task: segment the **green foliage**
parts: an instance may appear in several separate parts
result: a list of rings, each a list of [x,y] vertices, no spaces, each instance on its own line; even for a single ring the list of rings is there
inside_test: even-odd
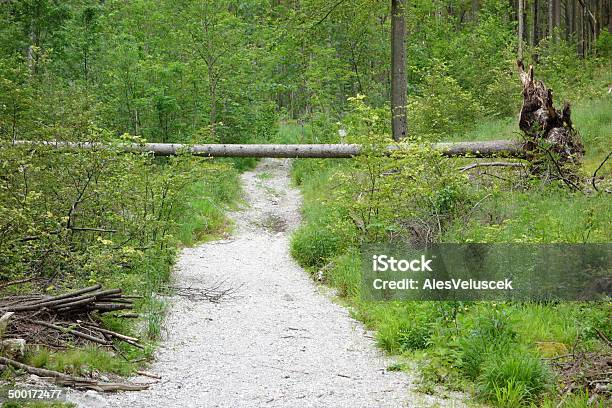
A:
[[[470,220],[458,219],[449,226],[444,238],[448,242],[494,242],[569,243],[609,242],[611,237],[606,214],[611,212],[610,200],[601,196],[588,197],[578,193],[571,193],[561,187],[544,188],[540,190],[523,191],[490,193],[473,212]]]
[[[608,30],[604,28],[600,33],[595,44],[595,49],[598,56],[604,58],[608,58],[612,57],[612,34]]]
[[[515,339],[516,334],[510,326],[507,316],[498,311],[492,313],[477,317],[475,324],[469,335],[459,340],[458,364],[464,375],[470,379],[475,380],[480,376],[483,369],[483,365],[492,355],[501,354],[505,354],[510,348]]]
[[[566,100],[575,103],[580,99],[600,98],[604,92],[610,81],[609,58],[576,58],[576,45],[574,41],[554,40],[549,37],[540,43],[535,51],[539,56],[539,63],[535,67],[537,75],[543,80],[549,88],[553,89],[555,98],[559,102]],[[602,34],[605,43],[606,34]]]
[[[456,212],[469,201],[464,176],[451,171],[451,163],[425,144],[419,145],[420,140],[413,140],[402,146],[402,150],[388,157],[384,155],[383,151],[389,143],[388,122],[381,110],[367,106],[360,97],[351,99],[355,109],[346,119],[349,141],[365,146],[365,154],[354,159],[350,165],[333,175],[333,182],[339,186],[333,191],[335,205],[345,210],[359,231],[361,240],[374,241],[393,236],[408,240],[428,242],[434,234],[430,231],[436,226],[440,226],[452,214]],[[406,226],[416,222],[421,223],[427,232],[423,235],[417,232],[410,236],[406,235]]]
[[[334,257],[329,268],[324,273],[324,280],[330,285],[338,289],[339,296],[354,299],[358,298],[361,290],[361,264],[359,255],[353,251]]]
[[[413,190],[412,181],[400,178],[389,170],[398,170],[398,157],[381,158],[375,154],[389,141],[385,110],[369,107],[358,98],[352,102],[355,108],[345,117],[341,126],[348,131],[348,141],[366,142],[371,153],[350,163],[299,160],[293,166],[293,177],[304,193],[304,228],[344,224],[350,238],[351,245],[326,261],[321,271],[325,282],[338,289],[338,294],[349,302],[356,317],[375,330],[379,346],[390,353],[407,355],[418,360],[422,376],[421,390],[434,390],[439,383],[453,389],[473,389],[486,402],[499,407],[543,406],[547,407],[565,403],[554,395],[555,378],[541,357],[556,357],[566,354],[578,344],[584,350],[602,350],[596,332],[612,335],[608,321],[609,305],[596,303],[516,304],[441,302],[365,302],[359,298],[361,281],[359,243],[365,240],[397,239],[418,224],[399,222],[397,214],[422,219],[429,215],[435,227],[439,218],[442,234],[433,239],[445,242],[605,242],[611,240],[606,227],[609,201],[603,196],[575,194],[562,187],[535,182],[520,188],[509,189],[507,182],[469,183],[461,177],[446,179],[444,184],[431,181],[432,190]],[[585,133],[588,167],[600,163],[605,144],[601,139],[610,117],[605,99],[579,104],[574,107],[575,121]],[[498,119],[482,124],[470,134],[470,139],[485,140],[498,133],[514,138],[515,119]],[[423,201],[409,197],[405,204],[388,193],[394,189],[407,192],[422,191],[428,199]],[[434,157],[417,176],[427,186],[430,169],[440,165],[440,158]],[[369,228],[362,228],[364,218],[357,209],[366,209],[375,208]],[[374,179],[380,200],[368,200],[366,185]],[[584,399],[579,395],[565,398],[569,407],[582,407]],[[454,168],[444,168],[443,178],[463,164],[455,162]],[[415,151],[415,157],[427,161],[427,153]]]
[[[448,74],[448,67],[440,63],[432,68],[424,77],[421,94],[412,99],[408,106],[410,133],[415,137],[435,141],[445,136],[460,133],[468,129],[485,114],[485,110],[471,93],[463,89],[456,80]]]

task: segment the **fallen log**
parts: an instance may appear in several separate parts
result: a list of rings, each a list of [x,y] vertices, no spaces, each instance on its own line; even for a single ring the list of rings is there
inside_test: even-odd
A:
[[[27,302],[28,305],[45,302],[49,301],[53,301],[62,299],[74,297],[80,295],[98,290],[102,287],[100,284],[97,284],[92,286],[81,289],[71,292],[56,296],[42,299],[32,302]]]
[[[362,154],[363,146],[355,144],[199,144],[189,145],[183,144],[149,143],[140,144],[132,143],[114,145],[117,150],[132,153],[150,153],[156,156],[172,156],[187,152],[195,156],[212,157],[298,158],[350,158]],[[446,157],[485,157],[500,156],[521,158],[525,157],[525,151],[521,142],[508,140],[496,140],[492,141],[475,141],[436,143],[429,145]],[[49,146],[64,150],[105,150],[113,147],[101,143],[91,142],[43,141],[29,141],[17,140],[8,144],[39,146]],[[405,147],[401,145],[391,145],[386,148],[386,154],[400,151]]]
[[[59,372],[51,370],[39,368],[24,364],[8,358],[0,356],[0,363],[26,372],[40,377],[49,379],[59,385],[68,386],[76,388],[110,392],[123,391],[138,391],[147,389],[149,385],[143,384],[113,383],[101,382],[86,378],[72,376]]]

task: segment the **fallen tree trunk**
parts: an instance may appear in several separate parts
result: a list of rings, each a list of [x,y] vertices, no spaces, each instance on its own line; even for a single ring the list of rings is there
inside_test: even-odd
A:
[[[213,157],[253,157],[260,158],[264,157],[277,158],[350,158],[362,154],[362,146],[354,144],[197,144],[193,145],[154,143],[134,144],[127,143],[117,145],[118,150],[134,153],[151,153],[156,156],[174,156],[186,151],[196,156]],[[435,143],[430,146],[435,150],[440,151],[442,155],[449,157],[487,157],[498,156],[524,158],[525,154],[523,146],[521,142],[506,140],[496,140],[494,141],[483,141]],[[15,145],[50,146],[66,150],[94,149],[104,150],[110,148],[107,144],[91,142],[40,141],[13,141]],[[402,145],[391,145],[386,148],[387,154],[402,150]]]

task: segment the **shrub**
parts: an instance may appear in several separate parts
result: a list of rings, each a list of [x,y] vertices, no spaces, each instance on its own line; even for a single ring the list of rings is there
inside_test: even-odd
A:
[[[416,98],[409,104],[410,132],[413,136],[431,135],[430,138],[436,139],[469,129],[485,115],[485,110],[473,96],[470,92],[462,88],[456,80],[448,74],[447,69],[443,64],[436,65],[430,74],[425,77],[422,95]]]
[[[596,51],[599,57],[608,57],[612,56],[612,34],[607,29],[603,29],[599,34],[595,46]]]

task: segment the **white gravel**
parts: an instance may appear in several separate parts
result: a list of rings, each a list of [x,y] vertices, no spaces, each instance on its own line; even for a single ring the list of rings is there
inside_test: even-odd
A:
[[[376,348],[371,335],[340,306],[293,261],[289,254],[290,232],[299,225],[300,193],[289,185],[290,160],[265,159],[254,170],[243,174],[246,208],[231,215],[237,224],[233,238],[183,250],[174,273],[175,284],[180,286],[205,288],[222,279],[228,286],[239,288],[237,298],[216,304],[173,296],[164,329],[165,336],[148,371],[163,377],[146,391],[104,395],[105,406],[112,407],[349,407],[405,407],[462,406],[459,402],[435,398],[414,392],[413,378],[405,373],[385,370],[393,362]],[[100,398],[90,398],[74,393],[70,398],[82,407],[101,406]],[[150,382],[146,377],[136,377],[133,381]],[[265,227],[272,224],[278,228],[275,232]]]

